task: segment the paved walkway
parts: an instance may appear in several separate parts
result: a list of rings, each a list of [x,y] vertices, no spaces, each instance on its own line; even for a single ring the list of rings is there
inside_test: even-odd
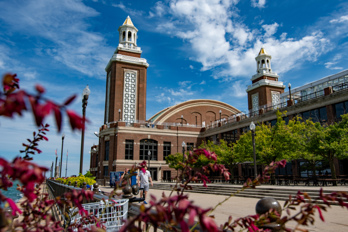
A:
[[[240,197],[232,197],[227,201],[216,209],[217,210],[211,214],[215,216],[216,225],[224,224],[230,215],[234,219],[235,219],[249,215],[255,215],[255,206],[259,199]],[[307,228],[310,231],[325,231],[344,232],[348,231],[348,210],[344,209],[339,206],[333,206],[326,212],[322,212],[326,222],[322,222],[317,215],[315,218],[315,225],[311,225]],[[200,206],[203,208],[212,208],[220,202],[224,200],[226,196],[202,194],[196,193],[188,193],[189,197],[195,204]],[[273,188],[288,188],[301,190],[312,189],[310,190],[316,189],[319,191],[320,187],[309,186],[271,186]],[[158,200],[164,191],[165,195],[169,195],[169,191],[158,190],[150,188],[149,194],[155,196]],[[348,186],[325,186],[324,190],[341,191],[348,191]],[[100,190],[107,192],[113,191],[111,187],[102,186]],[[270,187],[270,186],[259,186],[259,188]],[[283,201],[278,202],[283,205]],[[295,226],[294,223],[289,225]]]

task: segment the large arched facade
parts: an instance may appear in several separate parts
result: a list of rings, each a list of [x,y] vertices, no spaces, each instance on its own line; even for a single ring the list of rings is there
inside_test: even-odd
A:
[[[234,115],[241,113],[240,111],[232,106],[222,102],[214,100],[199,99],[197,100],[193,100],[187,101],[165,109],[157,113],[152,117],[148,120],[152,123],[158,124],[173,123],[188,125],[194,125],[199,127],[209,125],[217,121],[221,121],[225,120]]]

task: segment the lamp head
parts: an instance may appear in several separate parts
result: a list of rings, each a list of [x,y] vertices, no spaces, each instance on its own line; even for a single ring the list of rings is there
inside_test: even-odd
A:
[[[119,109],[118,111],[120,114],[121,110],[121,109]]]
[[[83,97],[89,98],[88,97],[90,94],[90,90],[88,84],[83,91]]]
[[[182,145],[183,148],[184,146],[185,148],[186,144],[183,140]]]
[[[222,110],[219,110],[220,115],[222,112]]]
[[[290,84],[289,82],[288,87],[291,88],[291,83]]]
[[[250,130],[254,131],[255,129],[255,125],[253,121],[252,121],[250,125]]]

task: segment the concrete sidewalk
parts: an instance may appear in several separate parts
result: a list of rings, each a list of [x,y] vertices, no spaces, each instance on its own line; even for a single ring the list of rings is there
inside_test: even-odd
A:
[[[234,219],[235,219],[249,215],[255,215],[255,206],[259,199],[240,197],[232,197],[225,202],[212,213],[218,226],[225,223],[230,215]],[[310,230],[308,231],[327,231],[344,232],[348,231],[348,210],[340,207],[341,206],[331,206],[327,212],[323,212],[325,223],[320,220],[317,214],[315,218],[315,225],[311,225],[307,227],[302,227]],[[227,196],[193,193],[188,193],[189,199],[193,201],[193,203],[205,209],[213,207],[224,200]],[[158,190],[150,188],[149,194],[156,197],[157,199],[161,199],[162,193],[169,195],[169,191]],[[310,186],[311,187],[295,186],[271,186],[275,188],[293,188],[304,191],[308,188],[312,190],[316,188],[319,192],[320,187],[316,187]],[[348,187],[344,186],[329,186],[324,188],[325,190],[338,191],[348,191]],[[112,191],[111,187],[102,186],[99,188],[103,191],[108,192]],[[283,207],[284,201],[278,201]],[[287,225],[289,226],[294,227],[295,223]],[[147,201],[150,201],[149,195]],[[283,216],[286,215],[284,211]],[[260,186],[261,189],[264,186]]]

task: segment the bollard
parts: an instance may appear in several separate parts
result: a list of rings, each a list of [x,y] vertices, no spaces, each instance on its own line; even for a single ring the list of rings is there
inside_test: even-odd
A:
[[[86,190],[87,188],[87,183],[85,182],[83,182],[82,187],[83,190]]]
[[[281,206],[278,201],[271,197],[267,197],[258,201],[255,208],[257,214],[259,214],[259,215],[267,213],[271,209],[273,209],[278,212],[280,218],[282,211],[282,210]],[[276,223],[275,219],[270,219],[270,223],[269,223],[259,227],[263,229],[268,229],[272,231],[273,232],[279,232],[283,231],[280,224]]]
[[[93,186],[93,190],[94,194],[99,194],[99,185],[96,183],[94,183]]]
[[[132,196],[132,188],[128,182],[128,180],[126,186],[122,189],[123,193],[122,199],[123,198],[131,198]]]

